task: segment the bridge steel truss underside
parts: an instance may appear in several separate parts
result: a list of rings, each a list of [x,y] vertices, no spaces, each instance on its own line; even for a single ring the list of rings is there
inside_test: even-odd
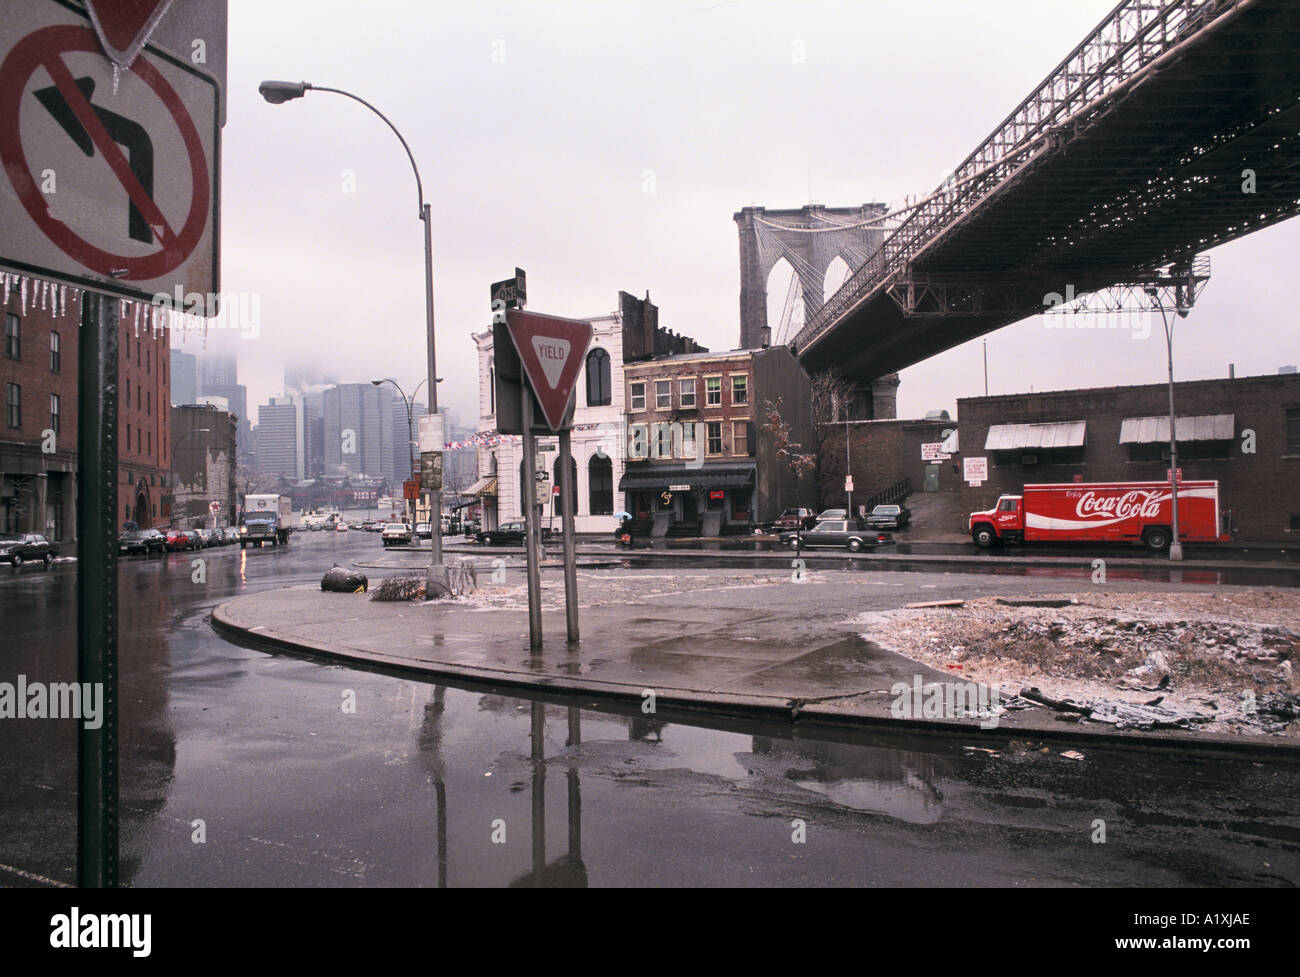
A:
[[[894,371],[1043,310],[1049,293],[1083,292],[1151,284],[1193,299],[1206,274],[1201,252],[1300,213],[1300,1],[1283,0],[1125,0],[874,253],[800,331],[794,346],[804,366],[870,377]]]

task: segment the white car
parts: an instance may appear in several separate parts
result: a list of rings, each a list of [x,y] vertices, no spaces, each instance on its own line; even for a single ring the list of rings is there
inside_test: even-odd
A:
[[[382,545],[386,547],[394,545],[408,545],[411,541],[411,528],[403,523],[390,523],[382,530]]]
[[[348,532],[349,528],[346,522],[341,521],[335,526],[335,531],[339,533],[344,533]]]

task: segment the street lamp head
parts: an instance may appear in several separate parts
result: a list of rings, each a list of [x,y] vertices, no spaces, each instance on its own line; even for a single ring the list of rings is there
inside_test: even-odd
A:
[[[309,83],[303,82],[295,83],[282,81],[268,80],[259,84],[259,91],[265,100],[271,104],[280,104],[301,97],[312,87]]]
[[[371,381],[372,385],[379,386],[386,381],[385,380],[379,379],[375,379]]]

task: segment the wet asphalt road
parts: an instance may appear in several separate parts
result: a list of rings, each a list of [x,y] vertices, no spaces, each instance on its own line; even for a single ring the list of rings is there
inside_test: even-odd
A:
[[[533,702],[483,689],[459,689],[238,647],[215,635],[206,619],[213,606],[240,593],[315,581],[326,566],[378,555],[375,536],[303,533],[288,548],[242,552],[235,548],[124,561],[121,576],[122,879],[133,886],[630,885],[1293,885],[1300,881],[1300,770],[1293,764],[1185,758],[1099,748],[1075,762],[1027,743],[989,756],[954,740],[899,735],[846,741],[720,719],[711,727],[598,710],[590,701]],[[75,876],[75,732],[71,721],[0,721],[0,884],[71,882]],[[0,681],[69,681],[75,678],[74,564],[0,570]],[[928,599],[992,583],[974,577],[900,573],[905,599]],[[197,556],[205,559],[206,581],[192,580]],[[340,707],[352,695],[355,715]]]

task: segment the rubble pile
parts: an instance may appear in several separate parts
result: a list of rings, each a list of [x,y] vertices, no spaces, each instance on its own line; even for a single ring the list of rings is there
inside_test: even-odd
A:
[[[1021,606],[982,597],[959,609],[903,609],[865,614],[856,619],[865,639],[967,680],[994,682],[1057,711],[1062,720],[1104,722],[1120,728],[1197,728],[1211,731],[1300,735],[1300,683],[1294,669],[1300,650],[1300,597],[1263,591],[1231,594],[1074,594],[1051,605]]]

